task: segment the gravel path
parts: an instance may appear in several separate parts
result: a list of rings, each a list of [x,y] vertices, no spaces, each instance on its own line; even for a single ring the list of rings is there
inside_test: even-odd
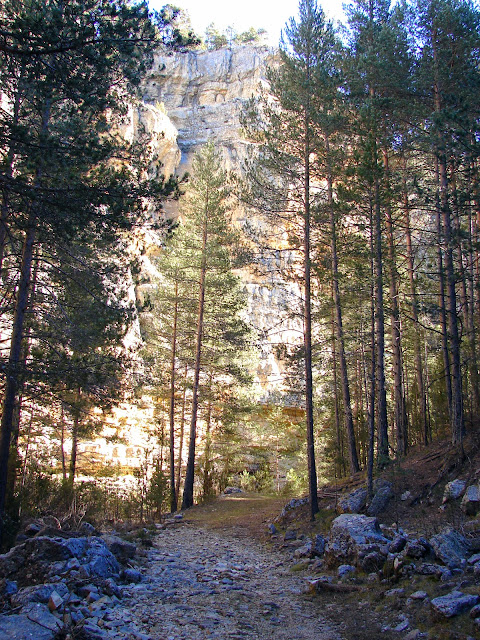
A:
[[[117,608],[110,625],[127,624],[138,640],[202,640],[206,639],[231,640],[255,639],[268,640],[341,640],[341,637],[302,595],[305,590],[305,580],[287,571],[279,557],[265,549],[256,541],[248,539],[236,539],[223,532],[218,533],[186,523],[160,531],[153,548],[148,551],[142,582],[126,589],[122,608]]]

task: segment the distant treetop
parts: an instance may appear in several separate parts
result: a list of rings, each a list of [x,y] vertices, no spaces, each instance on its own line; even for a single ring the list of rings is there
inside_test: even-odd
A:
[[[176,51],[183,51],[199,47],[203,41],[193,30],[188,12],[172,4],[165,4],[159,12],[154,12],[155,23],[159,31],[163,43],[166,48]]]

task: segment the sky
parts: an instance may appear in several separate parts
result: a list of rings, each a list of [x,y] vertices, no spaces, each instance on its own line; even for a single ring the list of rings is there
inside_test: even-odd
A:
[[[170,0],[170,3],[188,11],[194,30],[202,36],[206,26],[213,22],[217,28],[222,31],[228,26],[234,27],[237,32],[247,31],[251,26],[257,28],[263,28],[267,30],[270,44],[277,45],[279,41],[281,31],[290,17],[296,17],[298,12],[298,0]],[[328,17],[334,19],[343,19],[342,0],[324,0],[321,4]],[[149,0],[149,4],[152,9],[159,9],[166,4],[169,0]]]

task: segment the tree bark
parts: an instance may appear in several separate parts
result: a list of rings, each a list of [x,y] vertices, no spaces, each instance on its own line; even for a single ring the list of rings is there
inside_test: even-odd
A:
[[[208,214],[208,192],[206,193],[207,202],[205,209],[202,238],[202,258],[200,271],[199,294],[197,316],[196,341],[195,355],[194,374],[192,393],[192,411],[190,429],[189,451],[187,464],[182,506],[182,510],[193,506],[195,458],[196,444],[196,436],[198,405],[199,387],[201,364],[201,356],[203,332],[203,323],[205,299],[205,283],[207,267]]]
[[[398,280],[398,274],[396,264],[396,254],[392,214],[390,203],[386,203],[385,212],[385,217],[388,247],[389,267],[390,274],[389,287],[391,310],[391,335],[393,359],[392,363],[394,384],[394,421],[396,437],[396,449],[397,457],[404,457],[407,452],[408,442],[407,421],[403,380],[403,372],[401,338]],[[384,150],[384,162],[387,186],[389,191],[389,163],[388,152]]]
[[[414,327],[414,349],[415,377],[420,410],[420,420],[424,445],[427,446],[430,439],[430,428],[427,410],[427,403],[422,358],[421,332],[418,313],[419,309],[419,305],[415,279],[415,269],[411,230],[410,217],[410,210],[406,180],[406,173],[407,169],[405,157],[403,160],[403,194],[404,218],[408,279],[410,291],[411,307],[412,319]]]
[[[349,467],[351,475],[357,473],[360,468],[357,452],[351,404],[350,389],[345,351],[342,311],[339,285],[335,211],[334,208],[332,176],[328,167],[327,186],[327,192],[330,226],[331,260],[331,265],[334,303],[335,311],[335,325],[337,341],[342,388],[345,428],[346,430],[349,454]],[[327,156],[330,150],[328,137],[326,135],[325,140]],[[327,164],[329,168],[329,159],[327,158]]]
[[[177,333],[178,311],[178,282],[176,279],[175,286],[175,298],[173,314],[173,322],[171,346],[170,390],[169,415],[169,425],[170,429],[169,434],[170,474],[170,508],[172,513],[177,512],[177,496],[175,484],[175,452],[174,448],[175,442],[175,396],[176,374],[176,353]]]

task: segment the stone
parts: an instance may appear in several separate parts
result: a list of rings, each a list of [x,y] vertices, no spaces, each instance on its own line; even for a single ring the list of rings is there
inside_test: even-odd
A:
[[[3,594],[7,596],[11,596],[18,592],[18,585],[16,581],[12,581],[6,580],[3,589]]]
[[[140,571],[131,568],[127,568],[122,571],[120,575],[122,580],[127,583],[138,583],[142,581],[142,575]]]
[[[106,535],[108,536],[103,536],[106,546],[119,562],[125,563],[134,557],[137,549],[135,544],[131,543],[113,535]]]
[[[284,536],[284,541],[287,541],[296,540],[297,536],[297,534],[296,530],[292,529],[287,529]]]
[[[85,598],[89,596],[90,593],[94,593],[98,594],[98,587],[92,584],[88,584],[86,585],[82,585],[77,588],[77,592],[80,596]]]
[[[30,523],[25,527],[24,532],[27,537],[32,537],[36,535],[44,528],[43,524],[37,521],[35,521]]]
[[[64,602],[63,598],[59,595],[57,591],[53,591],[49,598],[48,605],[49,610],[52,612],[60,608]]]
[[[433,611],[441,616],[448,618],[453,617],[460,614],[476,605],[480,601],[480,597],[476,595],[466,594],[456,590],[446,595],[438,597],[431,600],[431,606]]]
[[[400,553],[405,547],[407,543],[407,538],[402,535],[396,535],[394,539],[388,544],[388,551],[391,553]]]
[[[385,597],[395,597],[402,596],[406,593],[404,588],[392,588],[394,589],[387,590],[384,594]]]
[[[28,619],[49,630],[56,633],[60,631],[63,626],[61,621],[51,613],[46,605],[39,603],[31,603],[22,609],[22,614],[26,615]]]
[[[281,517],[285,517],[289,511],[295,510],[296,509],[307,504],[308,504],[308,497],[307,497],[299,499],[300,498],[294,498],[289,501],[283,508],[281,513]]]
[[[370,504],[367,509],[367,514],[370,516],[376,516],[383,512],[387,507],[390,500],[394,497],[394,493],[392,487],[390,483],[386,483],[381,487],[377,490]]]
[[[59,583],[54,584],[50,583],[41,585],[34,585],[22,588],[12,596],[11,602],[14,607],[24,606],[30,603],[40,603],[47,604],[53,592],[62,598],[68,595],[68,589],[65,584]]]
[[[297,549],[296,549],[294,553],[294,557],[297,558],[311,557],[313,554],[313,544],[312,540],[308,539],[306,543]]]
[[[64,544],[68,549],[72,557],[73,558],[80,559],[86,554],[89,544],[89,539],[86,537],[80,537],[76,538],[72,538],[65,540]]]
[[[115,557],[108,549],[104,541],[100,538],[95,538],[93,537],[88,539],[89,543],[85,556],[89,574],[96,577],[105,578],[112,577],[120,572],[120,567]]]
[[[479,618],[480,616],[480,605],[478,604],[471,609],[470,613],[470,617],[473,618]]]
[[[238,487],[231,486],[224,488],[223,494],[226,495],[239,494],[244,493],[242,489]]]
[[[319,534],[316,534],[314,541],[313,548],[313,555],[319,557],[323,556],[325,549],[326,541],[323,535]]]
[[[433,576],[441,577],[445,572],[445,567],[432,563],[423,562],[419,564],[415,567],[415,573],[420,575]]]
[[[325,559],[328,565],[332,566],[340,564],[355,564],[360,555],[364,556],[374,551],[378,551],[381,546],[388,544],[389,540],[382,535],[376,518],[358,514],[342,514],[333,521],[331,528],[329,540],[325,548]]]
[[[356,572],[356,568],[354,566],[345,564],[344,565],[340,565],[337,570],[337,574],[339,578],[343,578]]]
[[[428,596],[428,595],[425,591],[419,590],[417,591],[416,591],[409,596],[412,600],[425,600]]]
[[[0,615],[0,640],[53,640],[57,634],[57,630],[53,631],[50,629],[42,626],[36,622],[28,618],[27,615],[22,614],[18,615]]]
[[[444,504],[449,501],[458,499],[464,490],[466,485],[465,481],[457,479],[448,483],[445,487],[442,503]]]
[[[480,563],[480,554],[478,553],[476,553],[468,558],[467,561],[468,565],[473,565],[478,563],[479,561]]]
[[[364,572],[365,571],[367,573],[376,572],[380,570],[384,564],[386,559],[384,555],[378,551],[372,551],[364,555],[359,554],[358,563]]]
[[[268,531],[271,535],[275,535],[279,532],[278,531],[274,524],[270,523],[267,527]]]
[[[367,488],[361,487],[351,493],[347,496],[339,500],[339,507],[343,513],[359,513],[366,505],[368,495]]]
[[[400,499],[402,501],[406,501],[410,499],[412,495],[410,491],[408,490],[407,490],[401,494]]]
[[[460,568],[464,564],[465,558],[469,551],[469,545],[467,539],[458,532],[451,528],[447,528],[442,532],[434,536],[430,539],[430,543],[437,558],[442,562],[450,569]]]
[[[80,532],[87,536],[97,535],[97,531],[94,526],[90,523],[86,522],[82,522],[79,528]]]
[[[419,540],[415,539],[407,542],[404,550],[407,557],[415,559],[419,559],[424,557],[428,554],[429,548]]]
[[[480,509],[480,488],[478,484],[470,485],[466,490],[461,502],[461,507],[465,514],[471,516],[476,516]]]
[[[410,624],[408,619],[404,618],[406,619],[401,620],[393,629],[393,631],[397,632],[401,632],[405,631],[409,628]]]

